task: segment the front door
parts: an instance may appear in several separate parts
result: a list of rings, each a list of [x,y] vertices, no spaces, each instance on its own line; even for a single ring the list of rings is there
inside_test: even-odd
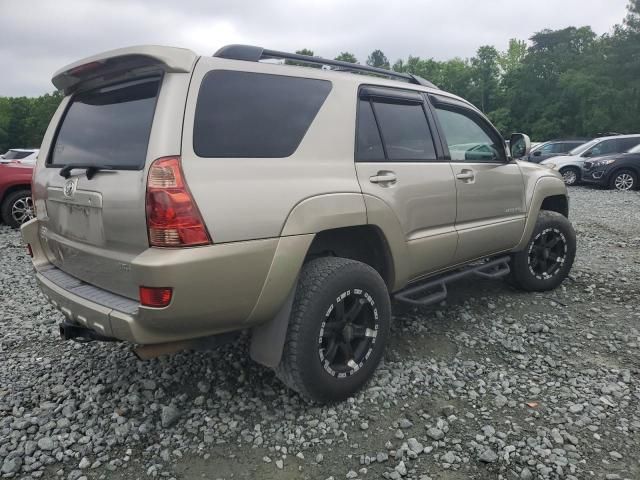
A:
[[[458,233],[458,245],[454,257],[455,262],[463,262],[511,249],[519,243],[524,230],[526,215],[524,183],[518,163],[507,158],[502,137],[480,113],[461,102],[440,96],[431,96],[443,139],[449,151],[457,192],[457,210],[455,227]]]

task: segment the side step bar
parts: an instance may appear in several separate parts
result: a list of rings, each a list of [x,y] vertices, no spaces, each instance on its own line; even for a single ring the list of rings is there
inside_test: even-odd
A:
[[[413,286],[408,287],[395,294],[394,298],[398,301],[412,305],[419,306],[424,306],[438,303],[446,299],[448,293],[447,288],[447,284],[465,277],[472,275],[478,276],[489,279],[494,279],[506,276],[510,273],[509,263],[510,257],[506,256],[488,261],[482,264],[465,267],[460,270],[445,274],[434,279],[431,279]]]

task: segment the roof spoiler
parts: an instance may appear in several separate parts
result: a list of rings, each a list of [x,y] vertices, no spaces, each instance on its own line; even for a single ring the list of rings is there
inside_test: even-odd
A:
[[[179,48],[159,46],[137,46],[108,51],[83,59],[68,65],[57,71],[52,78],[52,82],[57,89],[62,90],[67,94],[74,90],[79,84],[87,81],[115,75],[135,69],[150,68],[157,68],[167,72],[187,73],[191,71],[198,56],[191,50]]]

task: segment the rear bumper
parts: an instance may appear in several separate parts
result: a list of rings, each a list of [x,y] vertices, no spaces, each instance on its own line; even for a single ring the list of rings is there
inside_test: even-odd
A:
[[[270,319],[285,299],[293,285],[307,249],[315,235],[306,235],[232,243],[185,249],[148,249],[133,260],[130,270],[122,275],[132,275],[138,284],[153,287],[172,287],[174,292],[170,305],[165,308],[142,307],[137,300],[120,296],[81,281],[67,274],[50,263],[40,242],[38,220],[32,220],[22,226],[22,234],[25,242],[31,245],[37,282],[46,296],[71,322],[91,329],[104,336],[139,344],[152,344],[184,340],[245,329]]]

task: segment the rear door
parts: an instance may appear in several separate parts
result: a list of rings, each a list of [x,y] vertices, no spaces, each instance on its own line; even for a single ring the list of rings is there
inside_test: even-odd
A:
[[[357,115],[356,168],[359,182],[364,194],[379,198],[392,209],[400,223],[410,255],[412,272],[414,277],[437,270],[449,265],[456,249],[457,237],[454,225],[456,210],[456,193],[452,171],[434,131],[431,114],[421,93],[396,89],[373,87],[361,87]]]
[[[82,89],[66,100],[63,114],[52,138],[45,137],[43,152],[49,152],[39,162],[36,177],[36,205],[40,222],[40,233],[49,261],[68,274],[104,289],[135,299],[138,295],[138,288],[129,272],[129,265],[132,259],[148,247],[145,210],[146,167],[150,159],[179,154],[180,138],[184,101],[188,84],[189,74],[148,74],[124,81],[113,80],[103,86]]]
[[[525,218],[525,206],[524,183],[519,166],[515,161],[508,161],[502,137],[481,114],[463,103],[446,97],[433,95],[432,98],[440,130],[449,152],[457,191],[456,229],[458,233],[458,245],[454,258],[455,262],[462,262],[504,251],[513,247],[518,243],[524,230]]]

